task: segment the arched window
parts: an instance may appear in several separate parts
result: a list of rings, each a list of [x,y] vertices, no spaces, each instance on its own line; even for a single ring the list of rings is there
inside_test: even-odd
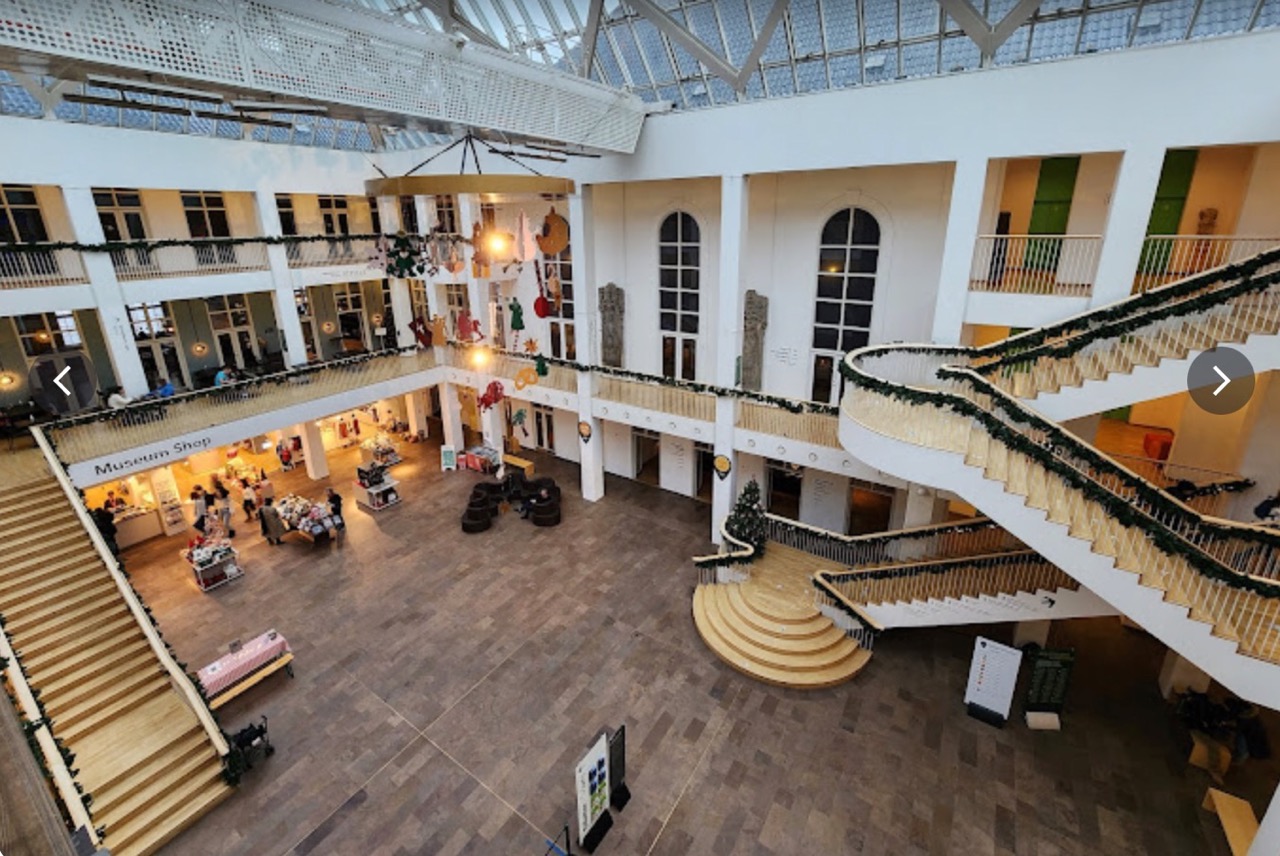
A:
[[[700,231],[695,218],[684,212],[675,212],[668,216],[661,225],[659,239],[659,272],[660,328],[662,339],[663,374],[668,377],[686,380],[695,379],[697,339],[699,328]]]
[[[833,214],[822,230],[819,253],[814,327],[812,340],[813,360],[811,399],[821,403],[837,404],[841,385],[836,381],[839,361],[845,353],[868,344],[879,254],[880,230],[877,220],[864,209],[848,208]]]

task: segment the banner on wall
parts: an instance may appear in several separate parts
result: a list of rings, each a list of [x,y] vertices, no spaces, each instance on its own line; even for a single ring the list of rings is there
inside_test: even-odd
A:
[[[596,824],[606,812],[609,804],[609,742],[606,734],[602,732],[578,764],[575,773],[575,784],[578,820],[578,844],[585,845]]]
[[[976,641],[964,700],[971,716],[997,726],[1002,726],[1008,718],[1018,677],[1022,655],[1022,651],[979,636]]]

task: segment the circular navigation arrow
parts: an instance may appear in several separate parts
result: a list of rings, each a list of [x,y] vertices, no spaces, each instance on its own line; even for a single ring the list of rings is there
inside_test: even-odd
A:
[[[1227,347],[1218,347],[1202,353],[1193,361],[1188,371],[1187,383],[1191,397],[1202,410],[1217,415],[1226,415],[1236,412],[1249,402],[1255,387],[1255,374],[1251,363],[1240,351]]]

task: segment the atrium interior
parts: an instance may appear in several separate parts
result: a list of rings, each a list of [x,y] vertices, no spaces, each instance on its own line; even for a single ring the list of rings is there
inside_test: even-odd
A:
[[[1280,78],[1280,0],[72,0],[5,4],[0,27],[0,667],[0,851],[7,856],[345,854],[863,854],[867,856],[1280,856],[1280,539],[1280,117],[1269,82]]]

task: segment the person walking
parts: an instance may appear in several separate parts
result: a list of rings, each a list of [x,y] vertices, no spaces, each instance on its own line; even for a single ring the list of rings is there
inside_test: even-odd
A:
[[[207,526],[206,517],[208,509],[208,498],[201,485],[195,485],[190,496],[193,507],[193,526],[203,534]]]
[[[339,493],[330,486],[327,490],[327,501],[330,507],[331,513],[334,517],[341,519],[343,499]]]
[[[263,470],[259,481],[257,485],[257,490],[259,498],[264,505],[267,500],[274,500],[275,496],[274,486],[267,476],[265,470]]]
[[[262,531],[269,544],[276,545],[282,544],[282,538],[286,529],[278,511],[274,506],[272,498],[265,498],[259,513],[262,524]]]
[[[234,537],[235,533],[232,523],[231,494],[226,484],[215,476],[213,483],[214,503],[219,518],[229,538]]]
[[[242,496],[241,503],[242,507],[245,513],[245,518],[246,522],[252,522],[256,515],[256,511],[258,503],[256,493],[254,488],[247,478],[241,480]]]

